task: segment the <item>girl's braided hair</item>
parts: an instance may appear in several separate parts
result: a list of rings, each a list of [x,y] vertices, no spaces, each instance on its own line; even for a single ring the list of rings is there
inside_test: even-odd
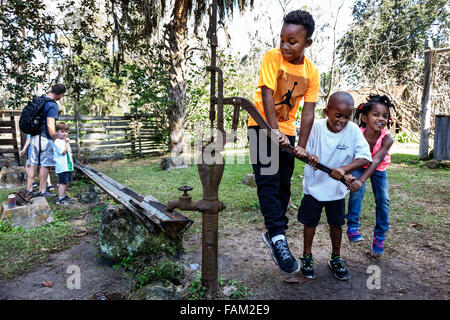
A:
[[[388,97],[385,95],[379,96],[381,95],[377,94],[375,95],[369,95],[369,96],[366,103],[361,103],[358,107],[355,113],[355,117],[356,119],[360,118],[361,114],[367,115],[371,109],[375,104],[382,104],[386,106],[388,110],[389,119],[387,125],[389,129],[390,127],[390,122],[392,122],[391,114],[390,112],[390,108],[393,108],[395,111],[395,107]],[[359,126],[365,128],[365,123],[364,123],[361,118]]]

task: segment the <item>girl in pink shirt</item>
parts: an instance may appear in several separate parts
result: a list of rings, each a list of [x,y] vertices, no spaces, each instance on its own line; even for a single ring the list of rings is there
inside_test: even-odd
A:
[[[387,96],[374,95],[370,95],[367,102],[360,105],[355,114],[355,118],[360,118],[360,126],[365,138],[369,144],[373,161],[363,169],[356,170],[351,173],[355,180],[347,187],[351,191],[348,206],[348,212],[346,216],[348,229],[347,234],[350,242],[360,241],[365,240],[359,231],[360,224],[359,222],[365,190],[366,180],[370,177],[371,182],[376,204],[376,223],[373,234],[372,249],[373,253],[381,255],[384,251],[385,232],[389,229],[389,207],[390,201],[388,191],[388,180],[386,169],[390,162],[389,150],[393,143],[393,139],[388,131],[385,127],[389,128],[390,112],[390,108],[395,108]]]

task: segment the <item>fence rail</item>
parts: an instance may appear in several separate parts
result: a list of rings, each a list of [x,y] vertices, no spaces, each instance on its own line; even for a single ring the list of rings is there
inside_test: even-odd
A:
[[[77,156],[89,159],[90,156],[112,154],[120,154],[136,156],[141,156],[147,154],[161,153],[167,148],[162,138],[162,134],[161,130],[162,124],[156,115],[152,114],[125,114],[122,116],[77,116],[70,116],[64,115],[59,117],[57,121],[62,121],[67,123],[69,127],[69,137],[71,141],[72,152]],[[20,140],[16,135],[20,113],[20,111],[12,110],[0,110],[0,153],[13,153],[19,156],[20,146],[25,144],[26,136],[22,132]]]
[[[0,118],[0,154],[11,154],[15,158],[16,158],[19,163],[20,160],[19,154],[20,148],[20,144],[17,133],[18,131],[18,126],[13,115],[9,115],[8,117]]]

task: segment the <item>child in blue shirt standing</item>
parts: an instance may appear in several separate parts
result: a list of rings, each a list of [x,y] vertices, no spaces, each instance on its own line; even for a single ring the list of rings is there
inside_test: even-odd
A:
[[[73,162],[72,154],[70,146],[70,139],[67,137],[69,129],[67,123],[60,122],[55,125],[57,139],[54,142],[55,173],[56,172],[59,180],[58,193],[58,198],[55,204],[64,205],[70,205],[70,202],[66,194],[67,185],[72,182]]]

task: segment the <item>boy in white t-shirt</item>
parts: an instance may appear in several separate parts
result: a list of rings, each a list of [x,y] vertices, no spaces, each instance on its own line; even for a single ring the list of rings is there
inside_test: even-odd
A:
[[[344,177],[349,183],[353,177],[348,173],[355,169],[361,168],[372,161],[369,145],[356,124],[350,121],[352,114],[354,103],[352,96],[345,92],[336,92],[330,96],[327,106],[324,110],[327,119],[315,120],[306,147],[306,151],[309,155],[309,166],[305,166],[303,184],[303,191],[304,195],[298,213],[298,220],[304,224],[304,252],[301,258],[301,274],[307,278],[314,278],[312,251],[312,245],[316,226],[318,225],[323,207],[325,207],[332,245],[332,254],[328,264],[335,277],[340,280],[349,280],[349,275],[340,256],[340,252],[342,232],[342,227],[345,223],[345,197],[348,191],[346,186],[338,180]],[[333,170],[329,175],[323,171],[315,170],[314,166],[320,162]]]
[[[56,200],[56,204],[63,205],[70,205],[69,199],[66,194],[67,185],[72,182],[73,162],[72,154],[70,146],[70,140],[71,139],[67,138],[68,132],[68,124],[60,122],[55,125],[57,138],[54,142],[54,148],[55,170],[57,174],[59,179],[58,194],[58,199]]]

